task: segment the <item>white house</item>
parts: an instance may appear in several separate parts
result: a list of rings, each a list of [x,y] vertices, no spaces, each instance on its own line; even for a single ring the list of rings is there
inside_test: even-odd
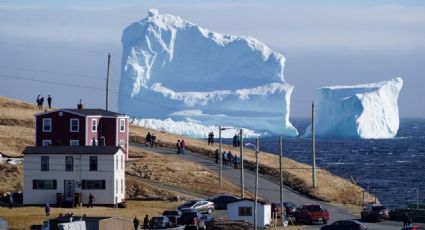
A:
[[[94,204],[113,205],[121,202],[125,197],[125,154],[122,147],[116,146],[37,146],[33,147],[27,147],[24,151],[24,183],[23,204],[55,204],[59,203],[72,204],[79,202],[87,205],[90,192],[95,198]]]
[[[231,220],[243,220],[252,224],[254,224],[254,207],[255,201],[252,199],[241,199],[241,200],[230,203],[227,205],[228,213],[228,218]],[[270,224],[272,219],[271,210],[271,205],[263,201],[257,201],[257,228],[265,228]]]

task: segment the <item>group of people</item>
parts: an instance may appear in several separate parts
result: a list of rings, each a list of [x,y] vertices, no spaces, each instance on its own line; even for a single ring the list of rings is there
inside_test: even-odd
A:
[[[211,131],[208,135],[208,140],[207,138],[208,144],[209,145],[213,145],[214,143],[214,133],[212,132]]]
[[[235,134],[233,138],[233,147],[240,147],[241,142],[241,138],[239,134]]]
[[[155,147],[156,147],[157,143],[156,142],[156,137],[154,133],[150,134],[150,132],[148,132],[145,139],[146,143],[146,146]]]
[[[235,154],[231,154],[233,153],[230,151],[228,153],[225,151],[223,151],[222,156],[222,164],[227,165],[227,164],[232,165],[233,163],[234,168],[238,168],[239,161],[239,157]],[[215,161],[217,165],[219,162],[219,154],[220,154],[218,149],[216,149],[215,154]]]
[[[186,145],[185,141],[182,139],[183,140],[178,140],[176,144],[177,152],[177,154],[183,154],[185,153],[185,149]]]
[[[42,110],[43,108],[44,101],[44,97],[40,95],[38,95],[36,100],[37,104],[39,110]],[[52,99],[51,95],[48,95],[47,101],[48,105],[48,108],[51,109]]]
[[[143,229],[148,229],[151,224],[150,223],[149,217],[150,216],[146,215],[143,222]],[[137,219],[137,215],[133,220],[134,228],[136,230],[140,229],[139,228],[140,222],[138,218]]]

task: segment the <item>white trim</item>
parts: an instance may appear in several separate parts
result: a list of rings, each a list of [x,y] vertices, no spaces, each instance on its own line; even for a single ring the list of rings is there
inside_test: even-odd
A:
[[[70,144],[68,145],[73,146],[79,146],[79,140],[71,139],[70,142]],[[78,144],[72,144],[73,142],[76,143]]]
[[[119,146],[118,134],[119,132],[119,123],[118,119],[114,119],[116,123],[116,133],[115,131],[116,135],[116,141],[114,142],[116,142],[115,146]]]
[[[42,132],[52,132],[52,118],[42,118]],[[50,122],[50,130],[45,130],[45,124],[44,126],[45,121],[46,121],[49,120]]]
[[[128,127],[127,132],[127,136],[126,141],[127,139],[126,153],[125,152],[126,156],[126,160],[128,160],[129,156],[128,154],[129,150],[129,120],[127,116],[126,120],[127,124],[127,129]]]
[[[80,119],[78,118],[70,118],[70,132],[78,132],[80,131],[79,127],[80,129]],[[76,130],[72,130],[72,122],[74,121],[78,121],[78,127],[77,125],[78,129]]]
[[[52,144],[52,141],[49,139],[43,139],[42,142],[42,146],[48,146]]]
[[[117,119],[119,120],[119,132],[126,132],[126,122],[125,118],[121,118]],[[123,131],[122,129],[121,131],[121,121],[124,121],[123,127],[124,127]]]
[[[97,118],[92,118],[91,123],[91,132],[97,132],[98,122]],[[95,126],[96,126],[95,130],[93,130],[93,125],[94,127],[93,122],[95,121],[96,122]]]
[[[84,140],[85,138],[85,144],[86,146],[91,145],[92,145],[91,142],[92,141],[88,139],[88,124],[87,126],[88,122],[88,117],[85,117],[85,135]]]

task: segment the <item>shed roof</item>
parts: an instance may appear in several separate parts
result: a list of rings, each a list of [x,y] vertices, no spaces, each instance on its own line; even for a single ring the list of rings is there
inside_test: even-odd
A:
[[[120,146],[30,146],[25,148],[25,149],[22,154],[116,154],[119,150],[123,151]]]
[[[237,200],[229,203],[235,203],[244,201],[248,201],[255,202],[255,201],[254,199],[244,198],[239,200]],[[269,202],[262,200],[257,200],[257,202],[262,204],[262,205],[266,204],[270,204]]]
[[[124,114],[122,114],[106,110],[102,109],[61,109],[64,111],[68,111],[74,113],[80,114],[84,116],[98,116],[96,115],[105,116],[113,116],[117,117],[120,116],[124,116]]]

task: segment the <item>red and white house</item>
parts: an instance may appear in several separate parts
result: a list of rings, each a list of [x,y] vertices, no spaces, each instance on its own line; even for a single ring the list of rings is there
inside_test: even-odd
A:
[[[35,127],[36,125],[35,142],[35,146],[91,146],[95,145],[106,146],[121,146],[124,150],[124,154],[128,160],[128,150],[129,118],[125,115],[101,109],[84,109],[80,104],[78,109],[61,109],[38,114],[35,115]]]

